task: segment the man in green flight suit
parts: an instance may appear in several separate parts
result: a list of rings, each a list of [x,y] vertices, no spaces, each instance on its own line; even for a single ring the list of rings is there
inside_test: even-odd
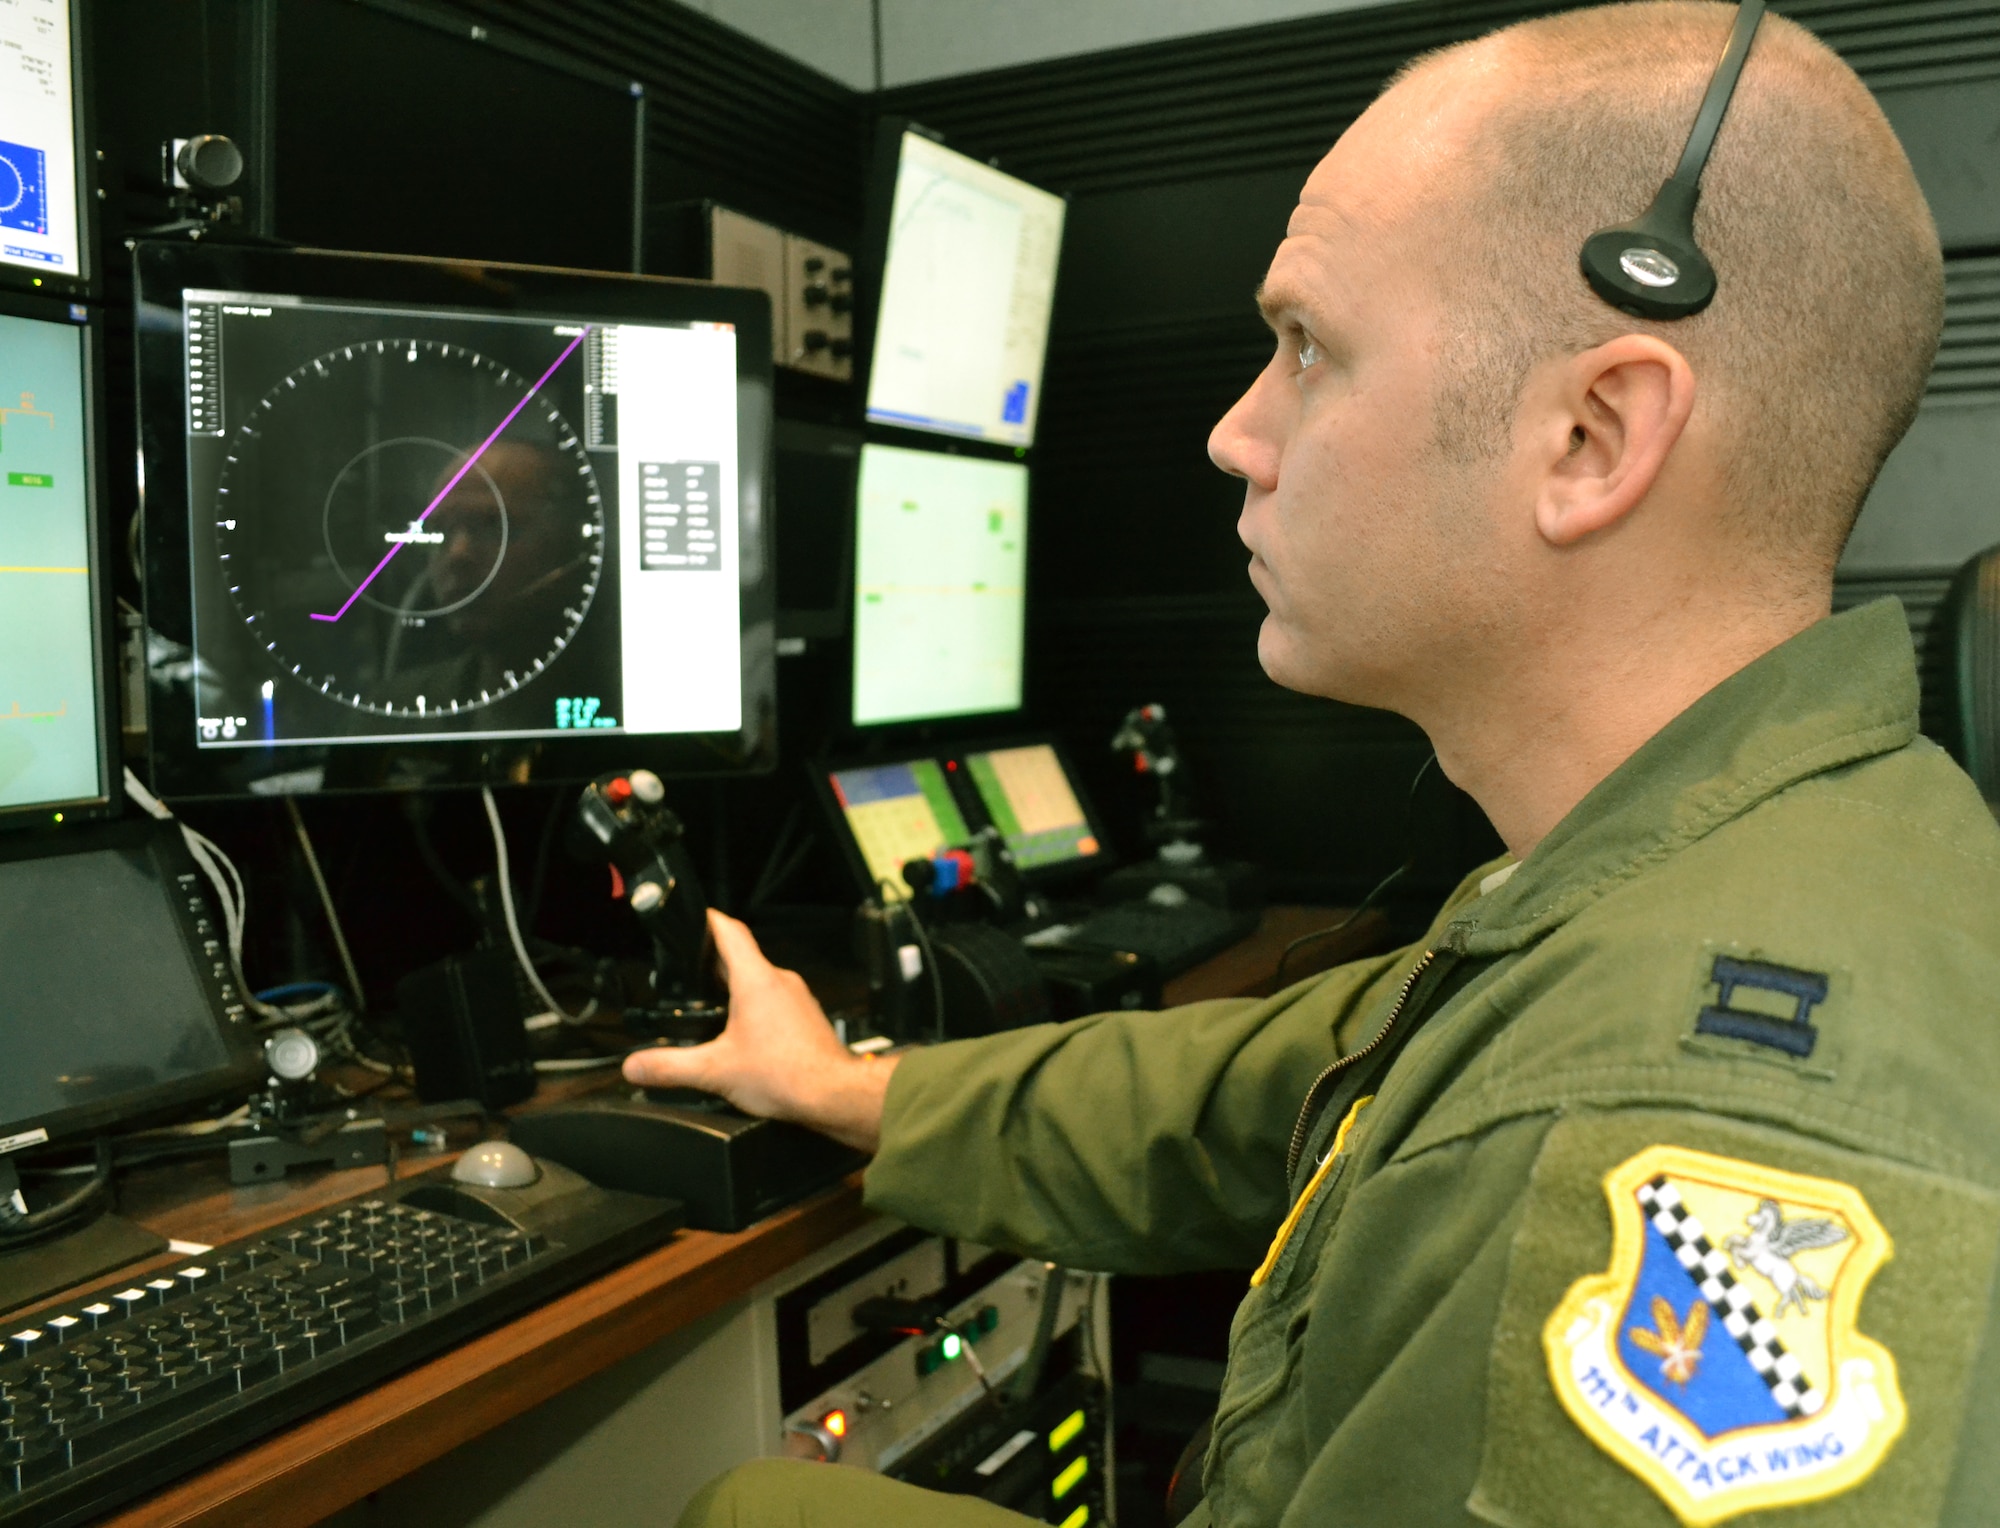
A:
[[[1045,1026],[868,1061],[849,1057],[796,977],[767,965],[741,925],[715,920],[733,996],[729,1030],[710,1046],[628,1060],[634,1081],[697,1085],[875,1151],[867,1202],[915,1225],[1091,1270],[1249,1269],[1195,1523],[1570,1528],[1719,1523],[1970,1528],[2000,1515],[2000,1335],[1990,1319],[2000,1215],[2000,831],[1968,780],[1917,733],[1917,684],[1905,619],[1892,603],[1830,616],[1833,566],[1880,464],[1913,418],[1940,335],[1943,273],[1935,228],[1898,143],[1860,80],[1799,26],[1766,17],[1708,168],[1696,231],[1719,280],[1712,307],[1678,323],[1631,319],[1595,297],[1577,270],[1583,240],[1645,207],[1676,156],[1734,17],[1725,5],[1666,0],[1550,16],[1418,62],[1344,136],[1308,180],[1260,294],[1276,353],[1210,440],[1215,462],[1248,484],[1239,528],[1267,614],[1259,657],[1280,684],[1410,716],[1511,850],[1467,878],[1418,945],[1251,1000]],[[725,1475],[690,1506],[685,1525],[1022,1525],[1012,1513],[842,1469],[767,1460]]]

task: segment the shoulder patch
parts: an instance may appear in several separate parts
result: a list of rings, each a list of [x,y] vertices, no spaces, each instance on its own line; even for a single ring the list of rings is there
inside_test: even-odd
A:
[[[1844,1492],[1873,1473],[1906,1425],[1894,1357],[1857,1328],[1865,1287],[1894,1250],[1889,1235],[1853,1186],[1678,1147],[1654,1146],[1624,1161],[1602,1179],[1614,1235],[1609,1269],[1574,1282],[1542,1329],[1550,1377],[1565,1411],[1595,1444],[1646,1483],[1685,1525],[1700,1528],[1752,1510],[1816,1501]]]

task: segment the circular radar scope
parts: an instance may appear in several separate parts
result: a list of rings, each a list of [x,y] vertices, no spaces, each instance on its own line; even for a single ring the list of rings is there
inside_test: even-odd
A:
[[[434,340],[382,339],[332,349],[295,369],[267,392],[229,437],[216,493],[215,543],[237,612],[281,673],[336,702],[376,716],[435,720],[477,711],[531,684],[575,638],[595,599],[603,567],[605,526],[599,482],[579,434],[533,378],[463,345]]]

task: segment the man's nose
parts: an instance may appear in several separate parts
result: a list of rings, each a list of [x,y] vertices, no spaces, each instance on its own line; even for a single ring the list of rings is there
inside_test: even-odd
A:
[[[1246,480],[1267,493],[1276,487],[1281,448],[1274,417],[1274,401],[1269,395],[1269,372],[1264,372],[1213,428],[1208,443],[1209,458],[1221,471]]]

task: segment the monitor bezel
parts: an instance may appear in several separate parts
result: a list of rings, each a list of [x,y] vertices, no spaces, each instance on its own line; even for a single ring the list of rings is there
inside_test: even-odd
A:
[[[1046,732],[1006,732],[947,747],[887,746],[866,752],[841,752],[818,756],[805,764],[815,796],[833,829],[843,861],[855,885],[866,888],[865,895],[873,896],[876,890],[863,855],[832,785],[832,775],[845,771],[930,759],[942,765],[955,760],[965,781],[963,790],[953,792],[973,832],[994,823],[964,763],[968,755],[1031,746],[1048,746],[1053,750],[1091,831],[1100,844],[1100,853],[1092,858],[1021,870],[1025,883],[1039,890],[1050,890],[1099,878],[1122,863],[1103,827],[1103,821],[1076,770],[1068,749],[1054,734]],[[977,812],[964,813],[968,799]]]
[[[147,634],[191,647],[192,575],[182,305],[184,289],[238,290],[341,300],[375,300],[485,311],[633,322],[729,322],[738,326],[740,618],[744,672],[744,722],[736,732],[374,742],[273,749],[262,772],[254,771],[259,751],[197,749],[191,701],[161,667],[149,673],[149,752],[153,788],[170,799],[399,791],[505,784],[576,783],[613,769],[643,767],[678,777],[765,773],[777,762],[774,562],[769,508],[774,434],[769,300],[762,292],[661,277],[394,255],[158,241],[135,245],[134,260]]]
[[[1020,444],[869,418],[868,402],[896,188],[905,134],[914,134],[978,164],[977,157],[948,142],[944,134],[908,116],[889,115],[877,119],[875,141],[870,152],[862,236],[854,265],[856,298],[854,371],[855,405],[869,437],[887,444],[936,448],[940,442],[951,442],[977,454],[1028,461],[1042,432],[1041,403],[1037,402],[1035,422],[1027,441]],[[1034,183],[989,161],[987,167],[1021,184],[1069,203],[1068,194]],[[1045,394],[1050,343],[1053,335],[1056,290],[1052,290],[1049,328],[1044,337],[1041,389]],[[1055,282],[1059,285],[1061,269],[1059,245]]]
[[[92,101],[92,76],[89,41],[94,23],[91,0],[66,0],[70,22],[71,127],[74,149],[73,182],[77,240],[77,267],[74,273],[54,273],[28,265],[0,261],[0,291],[56,298],[88,297],[98,293],[98,202],[95,172],[97,164]]]
[[[195,1075],[125,1092],[72,1107],[0,1122],[0,1138],[16,1143],[14,1149],[88,1139],[116,1126],[127,1128],[172,1117],[200,1103],[245,1095],[262,1080],[265,1070],[262,1047],[246,1008],[237,1017],[226,1011],[203,967],[204,952],[195,946],[188,920],[174,912],[173,919],[196,984],[208,999],[210,1017],[229,1054],[222,1066]],[[199,874],[175,826],[139,817],[98,824],[52,843],[0,838],[0,868],[16,861],[137,848],[145,852],[157,870],[163,896],[171,896],[177,876]],[[19,1138],[39,1132],[40,1139],[24,1141]],[[89,942],[80,931],[79,945]]]
[[[40,295],[0,292],[0,314],[83,330],[83,420],[86,532],[90,561],[91,625],[101,793],[96,796],[0,807],[0,842],[21,833],[57,833],[116,814],[122,801],[120,711],[115,697],[119,680],[115,657],[111,562],[114,540],[108,533],[105,497],[109,457],[105,437],[105,344],[103,315],[82,305]]]

